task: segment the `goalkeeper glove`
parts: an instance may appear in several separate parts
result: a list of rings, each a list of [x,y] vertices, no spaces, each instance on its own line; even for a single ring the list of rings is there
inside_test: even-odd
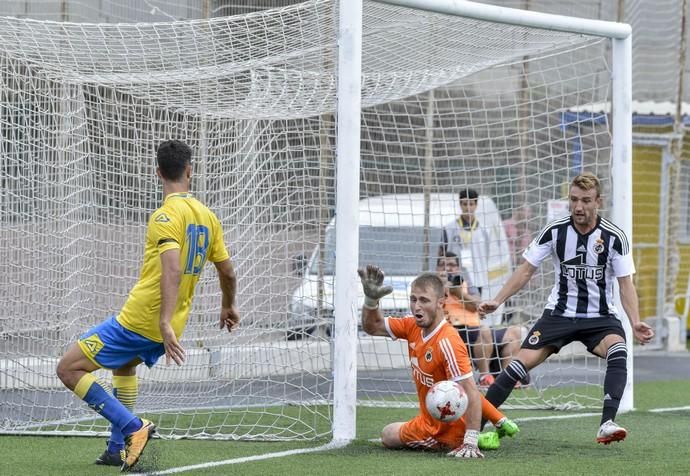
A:
[[[459,447],[448,453],[448,456],[460,458],[484,458],[484,456],[478,448],[478,444],[479,430],[466,430],[463,444]]]
[[[383,286],[384,274],[382,270],[376,266],[372,265],[367,265],[365,269],[357,269],[361,280],[364,294],[365,294],[364,307],[371,310],[379,308],[378,307],[379,300],[383,297],[392,292],[392,286]]]

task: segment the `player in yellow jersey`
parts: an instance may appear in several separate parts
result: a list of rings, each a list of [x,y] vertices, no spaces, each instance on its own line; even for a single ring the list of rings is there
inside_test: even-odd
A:
[[[222,229],[218,217],[189,193],[192,171],[191,148],[181,141],[173,140],[161,143],[157,150],[157,174],[163,185],[164,203],[150,217],[147,229],[144,257],[139,280],[132,290],[120,313],[83,334],[67,351],[58,364],[57,375],[68,388],[111,423],[111,436],[106,451],[96,460],[96,464],[117,465],[125,472],[135,465],[155,430],[154,423],[137,417],[132,412],[137,393],[136,367],[142,362],[151,368],[164,353],[168,364],[172,360],[179,366],[184,362],[185,352],[179,341],[188,319],[196,284],[206,261],[212,261],[216,268],[222,293],[220,327],[231,331],[239,324],[239,315],[235,305],[236,275],[224,242]],[[100,368],[110,369],[113,373],[113,395],[104,389],[91,373]]]

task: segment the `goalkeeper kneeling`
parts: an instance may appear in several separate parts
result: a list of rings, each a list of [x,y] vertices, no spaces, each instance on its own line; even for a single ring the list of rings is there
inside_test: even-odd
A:
[[[481,449],[498,449],[500,436],[513,436],[519,431],[516,424],[507,419],[481,395],[476,386],[472,374],[472,367],[467,349],[457,332],[445,318],[443,307],[445,300],[445,285],[436,273],[422,273],[412,282],[409,298],[411,315],[402,318],[384,317],[379,308],[379,301],[392,292],[392,286],[384,286],[384,273],[379,267],[370,265],[358,270],[365,296],[362,312],[362,328],[367,334],[407,340],[413,379],[416,385],[420,413],[408,422],[396,422],[386,425],[382,432],[382,442],[388,448],[410,448],[440,450],[450,450],[449,456],[464,458],[484,458]],[[457,421],[445,423],[433,418],[425,406],[426,395],[433,384],[445,379],[460,383],[468,398],[466,413]],[[482,415],[494,424],[499,431],[480,434],[479,429]]]

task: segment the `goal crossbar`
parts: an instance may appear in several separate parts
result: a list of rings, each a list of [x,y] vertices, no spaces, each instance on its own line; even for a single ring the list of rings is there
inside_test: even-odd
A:
[[[497,6],[461,0],[371,0],[376,2],[427,11],[475,19],[490,22],[517,25],[533,28],[620,39],[628,38],[632,32],[631,26],[624,23],[579,18]]]

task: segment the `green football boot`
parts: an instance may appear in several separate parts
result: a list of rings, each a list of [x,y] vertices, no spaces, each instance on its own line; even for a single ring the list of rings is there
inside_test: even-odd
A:
[[[499,438],[507,437],[513,437],[520,431],[517,424],[511,420],[506,418],[501,422],[499,422],[499,426],[495,427]]]
[[[479,449],[484,450],[497,450],[500,446],[499,434],[495,431],[488,431],[480,434],[479,433],[478,444]]]

